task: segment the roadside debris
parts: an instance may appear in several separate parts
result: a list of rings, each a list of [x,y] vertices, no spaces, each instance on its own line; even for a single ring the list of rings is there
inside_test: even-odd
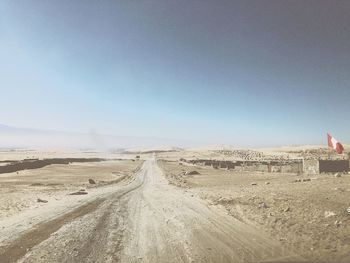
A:
[[[84,195],[89,194],[84,190],[86,189],[82,189],[76,192],[71,193],[68,195]]]
[[[268,208],[268,207],[265,202],[261,202],[260,204],[259,202],[259,208],[263,208],[264,209]]]
[[[334,223],[336,227],[339,227],[342,223],[342,222],[338,220],[337,219]]]
[[[92,179],[90,179],[88,180],[90,184],[96,184],[96,182]]]
[[[337,215],[332,211],[325,211],[324,215],[325,217],[326,218],[331,217]]]
[[[37,198],[37,202],[47,203],[48,201],[43,199]]]
[[[197,171],[189,171],[184,174],[186,175],[196,175],[201,174]]]
[[[303,179],[297,179],[293,181],[295,182],[308,182],[312,180],[309,178],[305,178]]]
[[[289,212],[291,210],[290,207],[288,207],[284,209],[284,212]]]

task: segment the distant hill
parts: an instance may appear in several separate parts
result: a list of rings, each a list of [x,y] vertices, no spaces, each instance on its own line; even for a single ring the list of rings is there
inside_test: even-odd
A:
[[[164,148],[172,149],[172,147],[181,147],[188,146],[188,142],[161,138],[141,137],[121,136],[98,134],[94,132],[80,133],[58,131],[50,130],[13,127],[1,124],[0,123],[0,148],[44,148],[46,149],[53,148],[92,149],[105,150],[137,148],[150,149],[163,147]]]

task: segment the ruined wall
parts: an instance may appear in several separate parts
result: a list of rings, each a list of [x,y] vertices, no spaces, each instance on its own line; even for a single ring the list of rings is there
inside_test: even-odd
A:
[[[281,166],[281,172],[284,173],[302,173],[303,171],[303,163],[301,162],[299,163],[292,163]]]
[[[199,159],[194,160],[185,160],[185,162],[195,165],[210,166],[215,169],[223,169],[239,171],[273,172],[294,173],[301,173],[303,172],[302,168],[303,164],[301,160],[273,160],[251,161],[252,160],[246,161],[239,161],[217,160]]]
[[[304,159],[303,162],[303,173],[308,174],[319,174],[319,160],[315,159]]]
[[[268,169],[268,165],[266,164],[257,164],[256,166],[255,164],[256,171],[264,172],[268,172],[269,171]]]
[[[349,172],[349,160],[319,160],[319,172],[321,173],[326,172],[324,173],[343,172]]]

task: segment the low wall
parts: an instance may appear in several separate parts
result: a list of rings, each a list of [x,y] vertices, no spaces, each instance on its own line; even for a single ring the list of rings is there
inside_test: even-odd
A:
[[[322,173],[326,173],[345,172],[349,172],[349,160],[319,160],[319,172]]]

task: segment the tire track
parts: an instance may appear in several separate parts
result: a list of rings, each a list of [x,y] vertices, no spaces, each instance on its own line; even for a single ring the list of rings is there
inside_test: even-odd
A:
[[[66,214],[48,222],[44,223],[40,225],[36,228],[24,234],[17,239],[11,244],[2,248],[0,254],[0,262],[14,262],[18,260],[26,254],[28,250],[32,249],[35,246],[50,237],[50,235],[60,229],[64,225],[74,220],[79,217],[83,216],[97,209],[99,205],[105,201],[103,197],[102,199],[97,199],[74,210]]]
[[[144,172],[141,170],[131,182],[126,186],[121,189],[117,189],[115,193],[103,198],[98,198],[71,211],[50,221],[40,224],[33,229],[25,233],[13,241],[10,245],[4,246],[0,248],[0,262],[8,263],[17,261],[27,254],[28,250],[29,251],[42,242],[46,240],[54,233],[64,226],[86,215],[94,212],[102,207],[107,202],[111,202],[104,211],[97,224],[96,229],[97,234],[93,236],[91,240],[87,240],[86,243],[85,249],[81,250],[78,258],[82,259],[86,258],[93,257],[91,251],[94,245],[107,237],[106,229],[108,229],[108,221],[111,216],[111,207],[116,205],[119,201],[119,199],[142,186],[144,182]],[[95,254],[99,254],[97,250]]]

